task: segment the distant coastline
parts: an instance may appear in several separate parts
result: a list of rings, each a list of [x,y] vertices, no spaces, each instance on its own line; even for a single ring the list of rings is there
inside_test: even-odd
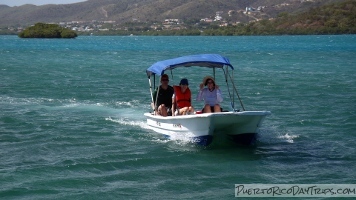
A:
[[[328,35],[351,34],[356,34],[356,13],[352,11],[356,10],[356,1],[348,0],[341,3],[335,3],[311,9],[307,12],[296,14],[292,14],[285,12],[280,13],[276,18],[270,19],[264,19],[256,21],[231,25],[222,26],[216,23],[205,24],[201,22],[197,23],[192,21],[190,25],[186,20],[182,27],[169,29],[155,29],[151,24],[127,22],[119,27],[104,21],[100,24],[97,20],[90,25],[85,22],[81,24],[76,23],[75,25],[80,27],[74,27],[74,24],[57,25],[62,27],[64,26],[69,28],[78,35],[108,35],[112,36],[116,35],[121,36],[135,35],[152,36],[231,36],[254,35]],[[2,28],[0,34],[5,35],[18,34],[17,30],[6,29]],[[97,29],[87,27],[101,27]]]

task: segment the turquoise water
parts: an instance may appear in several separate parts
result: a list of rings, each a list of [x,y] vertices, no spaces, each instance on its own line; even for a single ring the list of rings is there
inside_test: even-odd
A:
[[[234,199],[234,184],[303,184],[348,184],[355,183],[356,173],[353,168],[356,164],[355,150],[356,132],[356,35],[342,35],[338,36],[213,37],[81,37],[71,40],[43,39],[20,39],[15,36],[0,36],[0,199],[218,199]],[[247,147],[217,142],[206,148],[198,147],[184,141],[170,140],[146,128],[143,112],[148,112],[150,99],[148,81],[144,70],[158,60],[198,53],[218,53],[228,57],[235,68],[235,80],[246,110],[268,110],[273,113],[263,123],[256,146]],[[171,84],[177,84],[182,77],[188,77],[194,96],[202,77],[212,72],[186,69],[175,71]],[[194,101],[194,107],[202,106]],[[222,81],[221,86],[226,95]]]

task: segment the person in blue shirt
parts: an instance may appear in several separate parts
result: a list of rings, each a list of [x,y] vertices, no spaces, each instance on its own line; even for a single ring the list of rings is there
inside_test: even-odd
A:
[[[218,85],[216,85],[214,80],[215,79],[210,76],[206,76],[203,80],[203,81],[200,85],[200,90],[197,96],[197,101],[202,101],[203,99],[205,104],[202,111],[203,113],[220,112],[221,112],[221,108],[220,104],[223,100],[223,98],[221,92]]]

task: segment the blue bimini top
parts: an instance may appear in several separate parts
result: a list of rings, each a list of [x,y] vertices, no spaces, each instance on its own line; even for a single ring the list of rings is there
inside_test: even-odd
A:
[[[171,70],[178,67],[187,67],[196,66],[200,67],[217,68],[223,68],[225,64],[226,65],[229,66],[233,71],[234,67],[231,64],[228,58],[222,56],[218,54],[200,54],[198,55],[192,55],[175,58],[161,61],[155,63],[146,70],[146,71],[148,78],[152,75],[159,75],[159,76],[163,75],[165,70]]]

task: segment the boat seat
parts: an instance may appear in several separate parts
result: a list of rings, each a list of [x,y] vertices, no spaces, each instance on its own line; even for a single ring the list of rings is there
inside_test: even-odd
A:
[[[227,112],[229,111],[224,111],[223,108],[219,108],[221,109],[221,112]],[[211,108],[212,112],[214,112],[213,109],[214,111],[214,107],[212,105]],[[201,112],[204,113],[203,111],[204,109],[205,108],[201,109]]]

